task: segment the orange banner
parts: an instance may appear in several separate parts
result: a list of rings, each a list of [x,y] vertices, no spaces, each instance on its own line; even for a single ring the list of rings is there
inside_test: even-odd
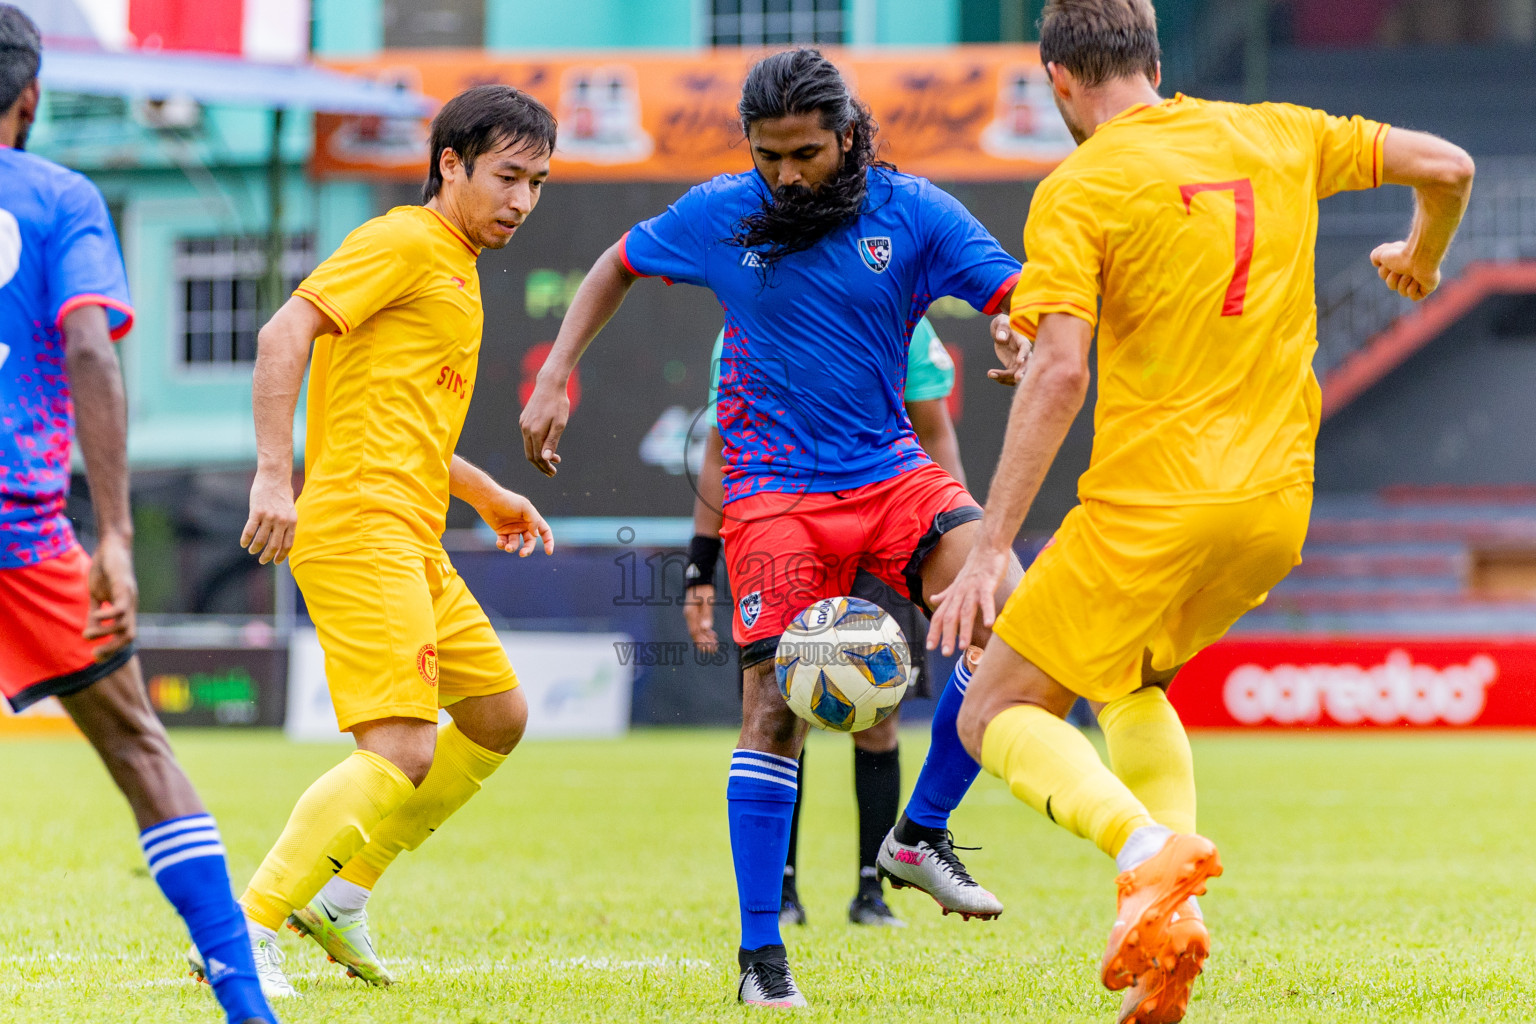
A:
[[[690,54],[600,54],[529,57],[446,50],[390,51],[368,60],[330,62],[336,69],[414,88],[441,102],[473,85],[497,82],[522,88],[550,106],[560,123],[560,143],[551,166],[559,181],[696,181],[751,168],[736,113],[740,87],[748,68],[762,53],[723,49]],[[880,155],[908,172],[939,180],[1017,180],[1044,177],[1075,145],[1056,111],[1034,45],[991,45],[903,51],[826,50],[880,123]],[[363,175],[415,181],[424,177],[427,154],[427,123],[317,114],[313,169],[319,175]]]

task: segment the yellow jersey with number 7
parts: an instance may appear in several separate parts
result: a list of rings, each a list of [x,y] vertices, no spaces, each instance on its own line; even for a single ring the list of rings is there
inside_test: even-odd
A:
[[[1242,105],[1178,97],[1128,109],[1105,123],[1040,184],[1032,200],[1024,235],[1027,260],[1012,299],[1012,326],[1033,340],[1042,314],[1060,311],[1098,325],[1098,390],[1092,463],[1079,482],[1079,497],[1127,505],[1174,505],[1241,501],[1312,479],[1321,394],[1311,365],[1316,343],[1314,253],[1318,200],[1340,191],[1380,185],[1387,125],[1284,104]]]

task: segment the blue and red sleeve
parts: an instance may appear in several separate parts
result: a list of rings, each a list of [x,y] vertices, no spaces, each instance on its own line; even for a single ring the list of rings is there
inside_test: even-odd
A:
[[[620,254],[627,269],[638,276],[661,277],[669,282],[675,281],[706,286],[706,260],[712,234],[724,234],[723,228],[718,231],[709,223],[709,206],[706,186],[702,185],[691,189],[659,215],[636,225],[620,240]]]
[[[64,318],[85,305],[100,305],[106,310],[112,340],[123,338],[132,327],[134,314],[122,258],[106,204],[94,186],[82,176],[60,194],[52,231],[47,242],[46,268],[50,322],[62,331]]]
[[[989,314],[999,311],[1019,277],[1021,266],[965,207],[943,190],[926,183],[922,196],[923,208],[919,213],[927,246],[927,286],[931,296],[952,295]]]

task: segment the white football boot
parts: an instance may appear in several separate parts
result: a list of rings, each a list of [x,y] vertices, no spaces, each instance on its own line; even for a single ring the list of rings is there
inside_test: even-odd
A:
[[[287,978],[283,970],[284,955],[275,942],[263,938],[252,942],[252,952],[261,992],[268,1000],[292,998],[299,998],[299,994]],[[203,983],[209,983],[210,971],[196,947],[191,946],[186,956],[192,977]],[[213,973],[217,974],[219,966],[216,962]]]
[[[783,945],[774,945],[751,951],[739,950],[738,961],[742,972],[738,985],[737,1000],[745,1005],[787,1009],[807,1006],[807,1001],[797,988],[789,967],[786,950]]]
[[[1004,908],[1001,902],[972,878],[954,851],[951,834],[931,832],[929,837],[910,845],[900,842],[893,828],[882,844],[878,858],[879,876],[890,881],[893,888],[916,888],[928,894],[940,905],[944,914],[957,913],[967,920],[974,918],[989,920],[999,916]]]
[[[291,930],[314,939],[326,952],[331,960],[345,967],[349,976],[357,977],[374,986],[387,986],[393,982],[377,954],[368,931],[366,910],[349,911],[341,909],[325,897],[323,891],[313,898],[306,907],[295,909],[286,923]]]

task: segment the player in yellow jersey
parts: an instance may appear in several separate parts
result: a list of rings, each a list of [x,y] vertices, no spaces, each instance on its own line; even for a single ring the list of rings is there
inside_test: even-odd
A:
[[[1240,105],[1161,97],[1155,18],[1149,0],[1052,0],[1042,14],[1040,48],[1059,108],[1080,146],[1037,188],[1024,234],[1028,259],[1011,302],[1011,323],[1031,343],[976,547],[933,616],[930,640],[948,651],[968,641],[976,614],[994,628],[960,713],[959,733],[968,750],[1022,800],[1117,859],[1119,905],[1100,973],[1110,989],[1129,988],[1119,1019],[1145,1023],[1181,1020],[1210,944],[1194,898],[1221,869],[1215,846],[1195,832],[1195,792],[1189,744],[1164,691],[1182,664],[1222,635],[1296,564],[1307,527],[1320,403],[1311,361],[1317,343],[1313,272],[1318,198],[1392,182],[1415,187],[1418,204],[1409,238],[1377,247],[1371,256],[1388,286],[1415,300],[1430,294],[1470,191],[1473,165],[1462,149],[1430,136],[1283,104]],[[1074,509],[993,622],[993,598],[1013,538],[1084,397],[1096,327],[1099,381],[1093,454]],[[1064,716],[1078,695],[1094,702],[1108,745],[1110,768]]]
[[[413,849],[475,793],[518,743],[528,714],[515,673],[486,616],[452,566],[440,543],[451,494],[474,506],[508,552],[553,551],[551,530],[532,505],[453,453],[474,391],[483,317],[476,259],[484,248],[503,248],[537,203],[557,136],[555,120],[539,102],[508,86],[471,88],[447,103],[433,120],[424,206],[399,207],[357,228],[261,330],[253,391],[259,462],[243,544],[264,563],[289,557],[325,654],[325,671],[340,729],[351,732],[358,749],[304,792],[282,833],[241,897],[263,986],[270,997],[296,995],[282,971],[275,930],[287,920],[355,974],[376,985],[390,982],[367,936],[365,902],[381,873],[403,849]],[[293,415],[312,340],[315,348],[309,389],[304,487],[295,507],[291,483]],[[438,729],[439,706],[446,707],[453,722]]]

